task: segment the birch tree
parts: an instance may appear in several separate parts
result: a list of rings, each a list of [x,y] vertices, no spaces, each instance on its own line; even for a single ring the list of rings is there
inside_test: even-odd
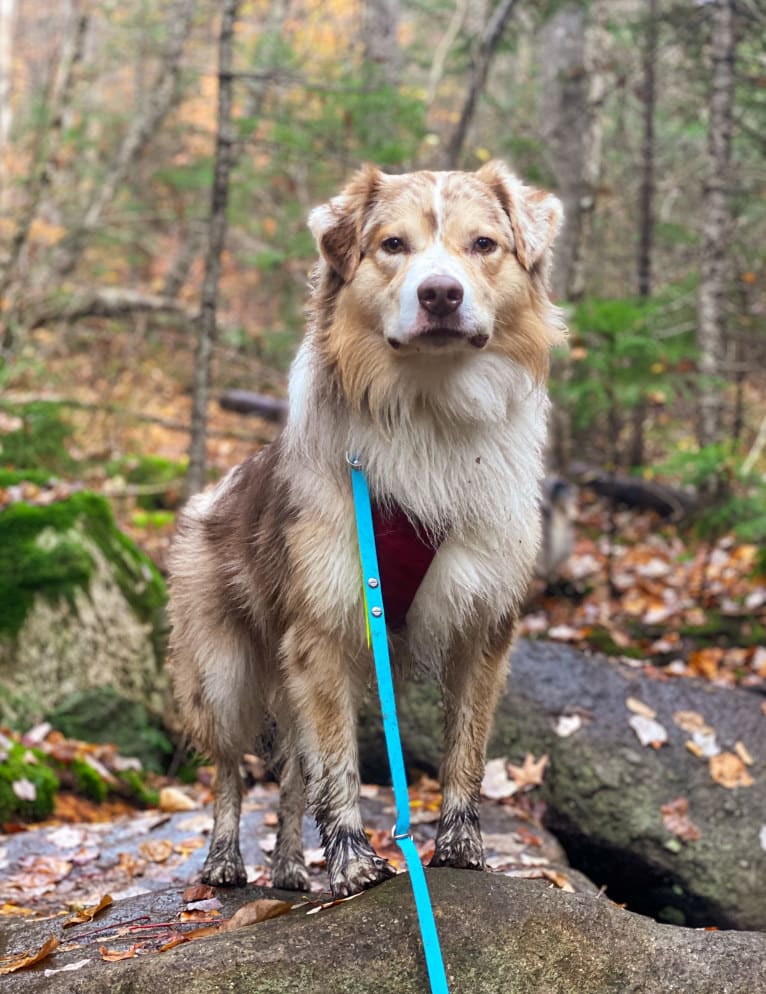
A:
[[[736,41],[734,0],[712,0],[710,7],[711,72],[709,102],[707,172],[702,211],[703,222],[699,288],[697,337],[700,354],[699,368],[703,376],[699,397],[699,441],[703,446],[722,440],[723,432],[723,399],[721,382],[726,329],[726,293],[730,275],[729,256],[732,223],[730,198],[731,176],[731,143],[735,78]]]

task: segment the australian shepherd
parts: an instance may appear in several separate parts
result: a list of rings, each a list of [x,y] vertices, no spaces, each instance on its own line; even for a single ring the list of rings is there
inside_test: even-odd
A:
[[[321,255],[312,279],[308,329],[291,370],[288,420],[279,438],[230,472],[212,492],[195,496],[183,511],[171,558],[172,668],[178,705],[190,736],[217,764],[215,822],[202,879],[213,885],[242,885],[247,879],[239,847],[240,758],[270,728],[279,744],[281,786],[278,837],[271,870],[275,887],[308,888],[301,829],[306,803],[319,824],[333,894],[347,895],[376,884],[395,872],[371,847],[360,817],[356,725],[358,704],[373,675],[367,642],[348,453],[361,462],[371,493],[393,666],[397,677],[415,668],[433,674],[443,689],[446,726],[442,810],[431,866],[484,867],[478,807],[490,721],[507,673],[509,647],[538,551],[549,349],[564,336],[560,313],[547,296],[550,249],[563,215],[557,198],[526,186],[501,163],[490,162],[476,172],[426,172],[390,176],[368,166],[355,175],[340,195],[312,211],[309,222]]]

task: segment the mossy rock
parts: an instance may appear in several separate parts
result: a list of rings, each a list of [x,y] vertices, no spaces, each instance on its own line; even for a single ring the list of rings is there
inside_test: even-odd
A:
[[[17,502],[0,512],[0,719],[18,726],[53,711],[72,693],[95,687],[110,687],[129,700],[140,702],[153,712],[163,713],[167,680],[162,666],[166,636],[165,614],[166,588],[157,568],[116,525],[106,499],[93,493],[81,492],[44,507]]]
[[[130,700],[110,687],[80,690],[66,698],[57,708],[46,715],[47,720],[67,737],[97,743],[114,743],[122,755],[138,757],[145,769],[165,773],[175,749],[167,736],[160,720],[141,702]]]
[[[20,818],[32,820],[42,820],[50,816],[53,810],[55,794],[59,784],[58,778],[47,764],[46,756],[36,750],[32,750],[14,742],[9,748],[0,755],[0,824]],[[31,797],[25,798],[14,791],[13,784],[25,783],[31,786]]]

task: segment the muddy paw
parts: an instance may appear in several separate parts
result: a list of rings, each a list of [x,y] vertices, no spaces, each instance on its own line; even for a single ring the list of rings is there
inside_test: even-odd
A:
[[[215,849],[211,848],[202,870],[201,881],[212,886],[239,887],[246,885],[247,876],[244,864],[238,848]]]
[[[451,867],[463,869],[484,870],[485,862],[482,844],[471,838],[441,842],[437,842],[433,857],[430,861],[429,866],[434,867]]]
[[[271,875],[273,888],[306,892],[311,890],[310,876],[305,864],[297,858],[276,861],[273,865]]]
[[[382,858],[374,855],[366,858],[358,858],[350,860],[339,874],[331,879],[331,888],[334,897],[346,897],[374,886],[395,875],[397,871],[392,865]]]

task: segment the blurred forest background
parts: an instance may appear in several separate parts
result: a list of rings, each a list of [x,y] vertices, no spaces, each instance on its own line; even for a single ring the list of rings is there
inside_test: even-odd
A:
[[[121,0],[62,0],[56,5],[0,0],[0,544],[5,541],[0,629],[17,647],[26,612],[40,591],[52,600],[68,590],[62,575],[83,563],[66,539],[42,564],[40,535],[55,508],[74,506],[66,525],[104,505],[81,503],[94,492],[107,500],[120,527],[161,568],[182,497],[275,436],[287,371],[302,330],[307,277],[315,252],[305,221],[310,208],[335,192],[362,161],[394,171],[476,167],[493,156],[505,159],[530,182],[558,193],[566,206],[566,227],[557,247],[554,293],[567,311],[571,344],[554,359],[551,471],[567,482],[548,511],[574,530],[568,564],[543,564],[539,586],[559,582],[558,596],[538,588],[525,631],[655,662],[671,671],[761,684],[766,676],[766,170],[766,8],[761,0],[330,0]],[[218,398],[233,390],[256,391],[260,416],[222,409]],[[16,680],[20,656],[15,648],[0,656],[0,677]],[[36,542],[34,555],[10,544],[21,533]]]

